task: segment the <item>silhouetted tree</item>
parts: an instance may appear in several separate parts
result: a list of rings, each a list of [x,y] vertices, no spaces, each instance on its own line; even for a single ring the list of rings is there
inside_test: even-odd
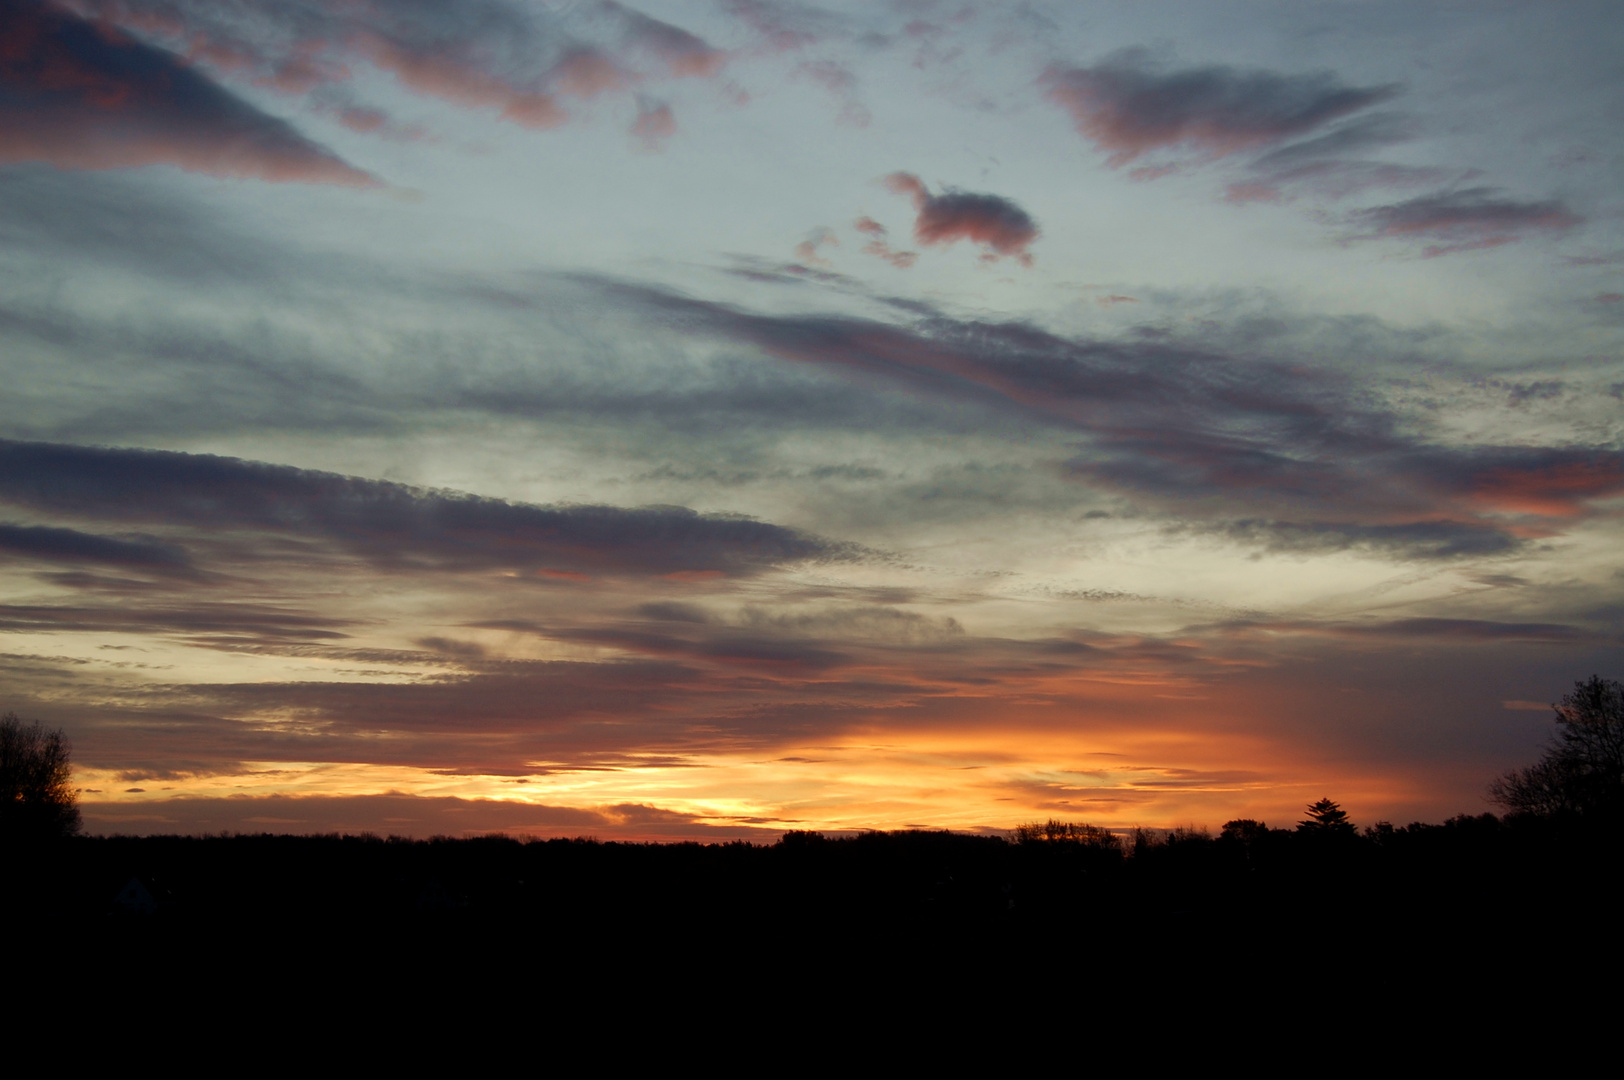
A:
[[[1543,816],[1617,814],[1624,809],[1624,684],[1594,676],[1578,683],[1553,706],[1557,727],[1550,746],[1536,764],[1506,773],[1491,784],[1489,799],[1511,812]]]
[[[1356,826],[1348,819],[1347,813],[1335,802],[1326,797],[1308,806],[1309,817],[1298,824],[1298,832],[1332,836],[1357,836]]]
[[[1269,832],[1266,823],[1253,819],[1235,819],[1224,823],[1220,836],[1220,840],[1247,843],[1252,843],[1266,838]]]
[[[1110,851],[1121,851],[1123,844],[1121,838],[1104,828],[1084,823],[1074,823],[1051,819],[1044,823],[1033,823],[1017,825],[1014,831],[1013,839],[1020,844],[1046,843],[1065,844]]]
[[[45,730],[37,721],[27,726],[15,713],[0,715],[0,837],[7,841],[66,837],[77,832],[81,821],[75,792],[71,785],[70,746],[61,730]]]

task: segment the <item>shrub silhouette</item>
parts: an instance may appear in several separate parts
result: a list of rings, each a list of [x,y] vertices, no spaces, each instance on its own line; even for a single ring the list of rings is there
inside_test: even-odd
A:
[[[45,730],[37,721],[26,725],[14,712],[0,716],[0,837],[8,842],[59,838],[76,834],[81,824],[76,794],[71,785],[70,746],[61,730]]]

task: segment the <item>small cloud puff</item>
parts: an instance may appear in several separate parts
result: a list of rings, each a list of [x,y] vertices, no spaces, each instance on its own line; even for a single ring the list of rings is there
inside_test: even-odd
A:
[[[639,142],[641,147],[646,152],[656,152],[662,149],[664,141],[677,131],[673,113],[668,104],[638,95],[638,115],[628,131]]]
[[[950,188],[937,195],[932,195],[921,180],[911,173],[896,172],[886,177],[884,182],[891,191],[910,196],[918,212],[914,229],[914,240],[926,246],[949,245],[961,239],[967,239],[988,249],[981,258],[991,262],[1002,256],[1015,257],[1022,265],[1030,266],[1033,258],[1026,249],[1039,235],[1038,226],[1026,211],[1012,201],[997,195],[965,192]]]
[[[868,243],[861,249],[863,253],[878,257],[901,269],[911,268],[917,260],[919,253],[910,251],[899,251],[892,249],[887,240],[888,232],[884,226],[870,217],[864,216],[854,220],[853,227],[870,238]]]
[[[828,227],[818,227],[804,240],[795,246],[795,256],[802,264],[825,266],[829,265],[828,260],[821,257],[818,251],[824,246],[839,246],[838,236]]]

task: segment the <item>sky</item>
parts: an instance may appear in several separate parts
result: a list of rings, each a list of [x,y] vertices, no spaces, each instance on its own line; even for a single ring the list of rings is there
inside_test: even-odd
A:
[[[772,0],[0,0],[0,707],[68,733],[87,831],[577,835],[634,840],[772,839],[786,829],[1002,828],[1054,818],[1119,828],[1294,821],[1327,796],[1363,825],[1482,813],[1490,780],[1539,756],[1554,702],[1580,678],[1624,675],[1624,13],[1612,2],[779,3]]]

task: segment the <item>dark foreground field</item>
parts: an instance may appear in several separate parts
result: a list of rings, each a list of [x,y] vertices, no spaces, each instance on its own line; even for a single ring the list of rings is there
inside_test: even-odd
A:
[[[30,946],[69,968],[139,971],[156,980],[243,957],[364,969],[459,970],[470,976],[519,967],[602,987],[660,972],[750,975],[763,987],[823,971],[921,983],[958,979],[1028,981],[1039,971],[1094,986],[1173,977],[1253,981],[1399,973],[1454,977],[1616,962],[1621,847],[1613,831],[1506,822],[1487,815],[1442,824],[1328,837],[1260,828],[1122,839],[1095,833],[1017,840],[926,832],[874,833],[839,839],[791,832],[773,846],[522,841],[502,837],[408,841],[348,836],[90,837],[8,853],[8,924],[27,927]]]

